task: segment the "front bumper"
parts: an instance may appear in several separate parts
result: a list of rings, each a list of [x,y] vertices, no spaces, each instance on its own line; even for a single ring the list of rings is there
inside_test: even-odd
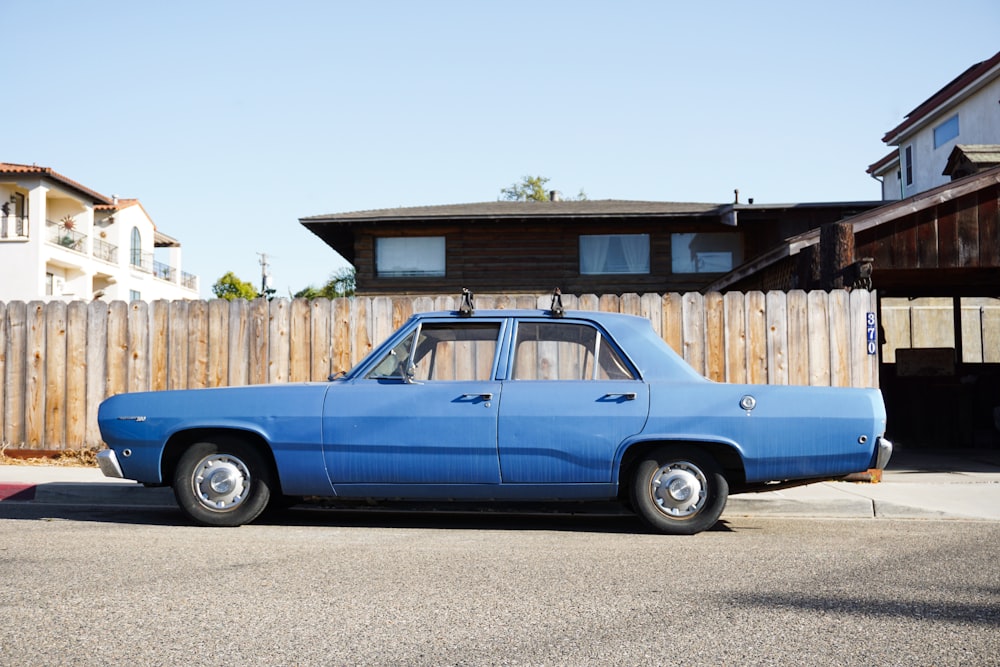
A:
[[[886,466],[891,457],[893,446],[892,442],[882,436],[877,439],[876,452],[876,456],[874,469],[883,470]]]
[[[99,468],[106,477],[119,478],[124,478],[123,473],[114,450],[106,449],[97,453],[96,457]]]

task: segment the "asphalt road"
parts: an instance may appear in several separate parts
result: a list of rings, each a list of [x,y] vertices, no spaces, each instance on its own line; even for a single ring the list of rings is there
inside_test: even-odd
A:
[[[294,510],[280,523],[224,529],[192,528],[174,510],[96,509],[11,504],[0,505],[0,665],[131,664],[400,665],[1000,665],[1000,524],[990,522],[861,520],[733,519],[695,537],[650,535],[631,517],[465,515],[461,516]]]

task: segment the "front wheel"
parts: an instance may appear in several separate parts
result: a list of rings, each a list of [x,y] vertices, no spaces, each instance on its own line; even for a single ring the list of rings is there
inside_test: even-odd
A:
[[[210,526],[239,526],[253,521],[265,510],[271,497],[272,482],[269,468],[258,451],[246,443],[237,440],[221,439],[216,442],[200,442],[189,447],[180,458],[173,478],[173,490],[180,509],[197,523]]]
[[[652,452],[637,465],[632,485],[632,500],[634,509],[645,522],[657,531],[668,534],[695,534],[711,528],[718,520],[725,506],[729,490],[728,483],[716,461],[705,452],[697,448],[677,446],[661,448]]]

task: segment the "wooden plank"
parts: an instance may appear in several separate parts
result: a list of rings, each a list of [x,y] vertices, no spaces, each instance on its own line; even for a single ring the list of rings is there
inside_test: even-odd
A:
[[[979,232],[980,266],[996,267],[1000,266],[1000,186],[994,186],[981,193],[979,197],[977,216],[979,224]]]
[[[318,298],[309,302],[310,316],[310,368],[309,373],[311,381],[324,381],[332,374],[332,365],[333,353],[331,329],[331,321],[333,309],[333,301],[326,298]]]
[[[726,381],[743,384],[747,383],[747,356],[746,333],[746,321],[744,305],[744,295],[739,292],[729,292],[724,295],[724,303],[726,338]]]
[[[788,320],[786,297],[785,292],[775,291],[770,291],[765,294],[767,337],[766,349],[767,353],[767,372],[768,384],[776,384],[785,385],[789,383],[788,339]]]
[[[683,340],[682,345],[684,358],[699,374],[706,375],[705,330],[704,297],[699,293],[694,292],[683,295],[682,332]]]
[[[806,295],[808,324],[808,384],[815,386],[831,386],[831,363],[829,309],[829,293],[822,291],[810,291]]]
[[[641,299],[637,293],[626,293],[621,295],[620,304],[620,313],[638,316],[642,315],[641,303]]]
[[[683,355],[683,298],[681,294],[675,293],[663,294],[662,300],[661,321],[661,337],[677,353]]]
[[[917,237],[917,268],[938,268],[938,235],[936,213],[936,207],[920,211],[917,215],[916,233]]]
[[[251,349],[251,339],[250,302],[244,299],[234,299],[228,303],[228,386],[244,386],[250,384],[249,378]]]
[[[962,198],[959,202],[956,221],[957,229],[957,265],[961,267],[978,267],[980,263],[979,234],[979,226],[977,202],[975,197],[970,196]]]
[[[212,387],[225,386],[228,382],[229,374],[230,328],[230,302],[223,299],[213,299],[208,302],[208,341],[207,386]]]
[[[168,356],[167,379],[169,389],[188,389],[188,302],[179,300],[170,302],[169,311]]]
[[[67,344],[66,336],[67,320],[67,307],[65,302],[54,301],[47,304],[44,310],[45,324],[45,403],[43,431],[44,449],[66,449],[66,366]]]
[[[311,354],[312,344],[311,308],[308,300],[302,298],[292,299],[289,309],[289,382],[304,382],[311,380],[312,364]],[[318,353],[321,348],[317,348]]]
[[[947,201],[937,207],[938,263],[938,268],[949,268],[958,266],[959,250],[958,251],[959,241],[957,207],[957,203],[953,201]]]
[[[34,449],[41,448],[43,441],[43,433],[45,413],[45,305],[42,301],[32,301],[27,304],[26,317],[26,331],[25,400],[26,404],[25,419],[25,447]]]
[[[287,300],[282,298],[269,302],[268,327],[268,369],[267,382],[272,384],[277,383],[285,383],[289,381],[290,367],[290,343],[289,339],[290,323],[290,308]]]
[[[592,294],[580,296],[577,301],[577,306],[579,310],[588,311],[598,311],[600,306],[600,302],[597,296]]]
[[[392,299],[392,308],[391,331],[394,331],[404,324],[413,314],[413,302],[412,298],[397,297]],[[477,309],[487,309],[492,308],[492,304],[488,301],[481,306],[477,300],[475,304]]]
[[[851,385],[850,330],[850,307],[848,295],[844,290],[835,290],[830,292],[829,305],[830,339],[831,369],[831,385],[845,387]]]
[[[375,344],[379,344],[391,335],[394,329],[392,325],[393,319],[393,306],[391,298],[382,296],[372,298],[371,311],[372,339]]]
[[[867,315],[875,310],[871,302],[871,294],[865,290],[852,290],[849,294],[850,321],[848,335],[850,363],[851,386],[858,387],[872,387],[872,369],[869,356],[867,352]]]
[[[138,300],[128,303],[128,321],[127,325],[128,337],[127,343],[128,351],[128,368],[127,391],[132,392],[148,391],[150,387],[150,354],[149,343],[151,330],[150,321],[150,303]]]
[[[27,335],[27,304],[21,301],[13,301],[7,304],[5,323],[6,334],[5,357],[5,375],[4,379],[5,393],[3,444],[12,447],[24,447],[25,437],[25,386],[24,382],[25,374]]]
[[[713,381],[724,382],[726,378],[726,343],[725,316],[722,293],[713,292],[704,295],[705,325],[705,356],[706,376]]]
[[[86,391],[86,438],[88,442],[100,442],[100,434],[97,425],[97,414],[100,403],[112,394],[108,392],[106,371],[108,358],[107,353],[109,304],[96,299],[88,305],[87,330]]]
[[[268,302],[261,297],[250,302],[248,309],[249,339],[249,346],[247,384],[266,384],[268,380],[268,341],[269,325]]]
[[[154,391],[166,390],[169,385],[168,365],[169,361],[170,302],[166,300],[157,300],[152,303],[150,316],[151,326],[149,337],[150,377],[150,389]]]
[[[87,303],[82,301],[73,301],[68,304],[67,313],[67,334],[66,383],[66,448],[76,450],[98,445],[100,441],[87,442],[87,342],[88,310]]]
[[[662,298],[659,294],[653,293],[645,293],[641,296],[640,311],[640,315],[649,320],[656,334],[662,338]],[[579,298],[578,300],[577,309],[582,309],[579,306]]]
[[[346,298],[338,298],[333,301],[331,310],[332,316],[331,327],[332,373],[346,373],[353,366],[353,338],[352,334],[353,308],[353,301]]]
[[[106,367],[107,389],[110,395],[115,395],[127,392],[129,388],[128,383],[129,350],[128,345],[128,314],[129,304],[123,301],[113,301],[108,304],[107,337],[107,363]]]
[[[362,298],[357,298],[352,301],[352,311],[351,360],[348,367],[352,367],[366,355],[373,348],[369,325],[369,309],[370,300]],[[433,306],[428,310],[434,310]]]
[[[788,383],[795,385],[810,385],[809,368],[809,329],[807,295],[803,290],[793,290],[786,294],[787,334]]]
[[[753,291],[745,294],[747,354],[747,382],[751,384],[767,384],[767,341],[766,298],[763,292]]]
[[[208,386],[209,343],[209,329],[207,301],[188,301],[188,351],[187,384],[188,388],[204,388]]]

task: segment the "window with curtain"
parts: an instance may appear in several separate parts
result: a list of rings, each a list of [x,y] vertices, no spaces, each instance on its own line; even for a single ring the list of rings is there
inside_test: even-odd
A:
[[[376,273],[378,277],[442,277],[446,275],[445,256],[445,237],[401,237],[376,239]]]
[[[580,273],[584,275],[625,274],[648,274],[650,270],[649,234],[625,234],[621,235],[580,235]]]

